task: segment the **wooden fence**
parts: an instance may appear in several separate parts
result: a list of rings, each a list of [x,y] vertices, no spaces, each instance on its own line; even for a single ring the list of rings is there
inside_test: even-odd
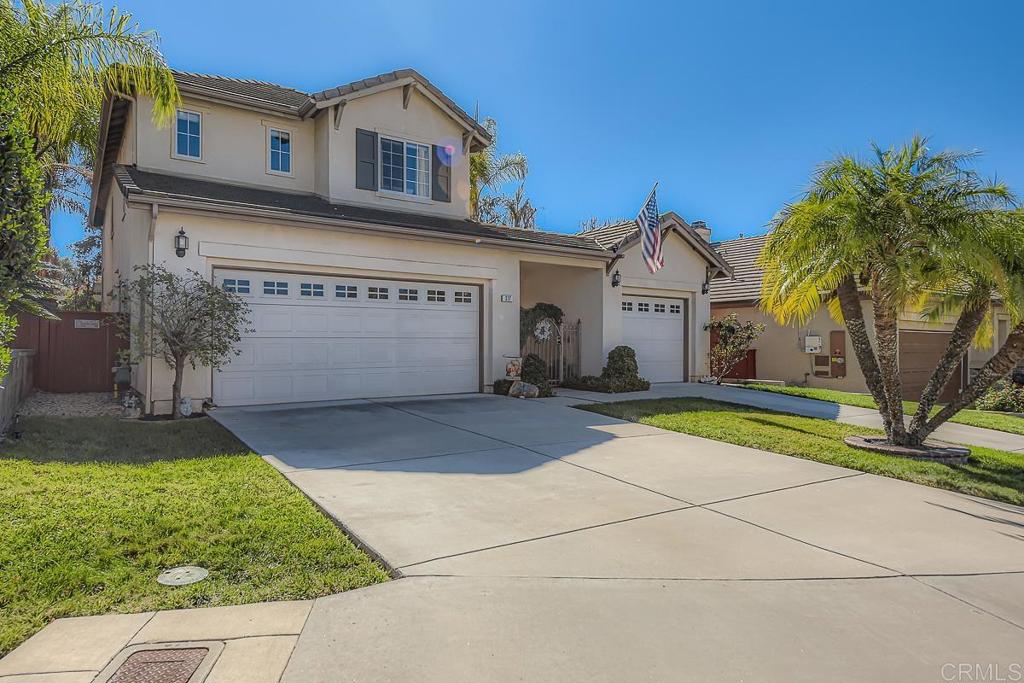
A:
[[[24,400],[32,390],[33,362],[37,352],[27,349],[13,349],[12,354],[12,361],[7,374],[0,383],[0,437],[6,434]]]
[[[19,314],[19,325],[14,347],[36,350],[33,385],[36,389],[58,393],[111,391],[113,384],[111,369],[115,364],[118,350],[126,347],[126,342],[117,336],[110,320],[113,314],[94,312],[59,312],[60,320],[50,320],[26,314]]]

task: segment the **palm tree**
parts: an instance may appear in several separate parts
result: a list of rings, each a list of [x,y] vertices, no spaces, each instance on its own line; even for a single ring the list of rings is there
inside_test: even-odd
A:
[[[1020,232],[1021,221],[1005,210],[1012,205],[1013,196],[1003,184],[986,182],[966,166],[974,153],[930,152],[924,139],[917,136],[902,147],[883,150],[875,146],[870,163],[844,155],[820,167],[805,198],[784,208],[776,218],[759,262],[766,269],[760,306],[783,323],[808,321],[821,304],[826,302],[833,317],[844,322],[868,387],[879,408],[890,443],[918,447],[938,423],[915,418],[909,431],[905,426],[898,349],[900,311],[926,297],[936,302],[933,311],[955,312],[959,318],[945,353],[920,399],[925,418],[989,312],[993,293],[1013,293],[1004,242],[996,238],[997,233]],[[861,302],[867,298],[872,309],[873,337],[869,332]]]
[[[113,9],[106,13],[99,5],[76,0],[50,6],[43,0],[0,0],[0,89],[11,93],[34,141],[34,152],[42,164],[46,189],[54,191],[54,205],[74,211],[83,208],[83,198],[75,189],[91,179],[91,161],[98,139],[98,125],[102,103],[107,94],[144,94],[154,98],[154,121],[167,123],[180,100],[175,81],[158,49],[156,34],[141,30],[129,14]]]
[[[496,217],[500,215],[499,206],[502,202],[502,196],[499,191],[506,183],[525,180],[528,170],[527,158],[521,153],[497,154],[497,124],[493,118],[487,117],[483,124],[491,139],[491,143],[484,149],[470,155],[470,191],[471,211],[474,219],[486,222],[495,222]],[[488,190],[495,194],[488,196],[483,193]]]

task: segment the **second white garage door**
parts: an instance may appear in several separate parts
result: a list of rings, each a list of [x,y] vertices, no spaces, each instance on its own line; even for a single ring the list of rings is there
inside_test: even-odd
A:
[[[220,406],[469,392],[479,391],[479,287],[461,284],[334,277],[316,275],[217,269],[214,276],[217,284],[244,297],[250,305],[253,332],[245,334],[239,345],[240,354],[213,378],[214,401]]]
[[[629,296],[624,296],[622,302],[623,328],[623,343],[636,351],[640,376],[652,382],[677,382],[686,380],[686,353],[685,336],[687,307],[685,300]]]

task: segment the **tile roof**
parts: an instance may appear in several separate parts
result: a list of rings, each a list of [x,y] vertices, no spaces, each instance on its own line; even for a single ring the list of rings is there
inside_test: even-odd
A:
[[[170,198],[239,209],[247,208],[265,210],[288,214],[418,230],[428,233],[457,235],[501,241],[527,248],[570,248],[593,252],[596,258],[610,258],[612,254],[604,249],[598,242],[586,236],[530,230],[480,223],[469,220],[388,210],[371,207],[329,202],[317,196],[240,186],[193,178],[144,171],[132,166],[117,165],[113,171],[123,192],[155,198]]]
[[[741,238],[711,244],[733,268],[733,278],[715,280],[710,283],[710,302],[714,303],[757,300],[760,295],[763,270],[755,263],[766,242],[767,234],[753,237]]]
[[[313,93],[307,93],[291,88],[263,81],[177,71],[172,71],[180,90],[184,93],[231,100],[252,105],[284,110],[294,115],[304,116],[319,103],[325,102],[369,88],[406,79],[413,79],[477,133],[486,143],[490,143],[490,137],[485,128],[426,78],[413,69],[406,68],[355,81]]]
[[[302,107],[310,102],[310,96],[298,90],[262,81],[241,79],[219,76],[173,71],[175,81],[183,92],[210,96],[225,95],[257,106],[261,105],[292,110],[297,114]]]
[[[608,249],[619,245],[627,240],[639,230],[635,221],[629,220],[613,224],[585,230],[577,234],[586,236],[596,241],[604,247]]]

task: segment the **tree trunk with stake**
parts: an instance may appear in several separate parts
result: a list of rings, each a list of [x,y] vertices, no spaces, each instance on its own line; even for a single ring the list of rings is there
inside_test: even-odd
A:
[[[185,358],[177,355],[173,357],[174,373],[174,378],[172,388],[172,419],[175,420],[181,419],[181,390],[184,370]]]

